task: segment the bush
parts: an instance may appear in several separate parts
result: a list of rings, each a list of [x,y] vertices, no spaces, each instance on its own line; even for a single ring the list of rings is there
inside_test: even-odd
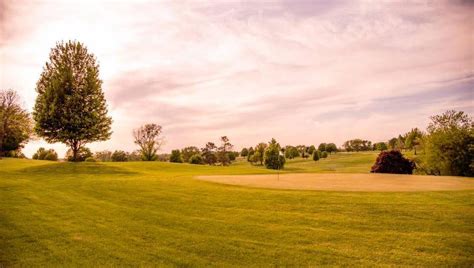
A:
[[[391,151],[384,151],[380,153],[376,160],[375,164],[372,166],[371,171],[373,173],[383,173],[404,174],[412,174],[415,167],[415,163],[406,158],[404,158],[400,151],[393,150]]]
[[[191,156],[189,160],[189,163],[192,164],[203,164],[203,159],[201,155],[200,154],[196,154],[192,156]]]
[[[58,159],[58,156],[56,152],[55,151],[51,149],[52,150],[48,150],[48,153],[44,156],[44,160],[55,161],[59,160]]]
[[[235,161],[238,156],[238,152],[228,152],[228,156],[230,161]]]
[[[322,151],[324,152],[321,152],[321,158],[327,158],[328,157],[328,153],[326,151]]]
[[[317,150],[316,149],[313,153],[312,158],[314,161],[318,161],[320,158],[319,154],[321,153]]]
[[[34,154],[32,158],[36,160],[43,160],[56,161],[58,160],[58,156],[54,149],[52,149],[46,150],[46,149],[42,147],[41,146],[35,154]]]
[[[182,159],[180,150],[172,150],[170,157],[170,162],[177,163],[182,163],[183,161]]]
[[[112,154],[111,159],[113,162],[124,162],[128,161],[128,156],[126,152],[119,150],[117,150]]]
[[[96,159],[92,157],[89,157],[85,159],[85,162],[96,162]]]
[[[248,149],[247,148],[243,148],[240,154],[242,157],[247,157],[249,153]]]

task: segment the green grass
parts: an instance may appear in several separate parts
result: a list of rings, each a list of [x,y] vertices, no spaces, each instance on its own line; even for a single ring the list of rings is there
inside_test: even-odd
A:
[[[154,162],[108,163],[57,163],[28,160],[2,159],[0,165],[0,266],[123,266],[127,265],[206,266],[344,265],[369,266],[413,265],[418,266],[472,266],[474,262],[474,191],[399,193],[367,193],[267,190],[215,184],[191,179],[195,175],[218,174],[247,174],[275,172],[240,161],[229,167],[214,167]],[[376,156],[372,153],[335,154],[319,162],[298,159],[289,161],[284,172],[368,172]]]

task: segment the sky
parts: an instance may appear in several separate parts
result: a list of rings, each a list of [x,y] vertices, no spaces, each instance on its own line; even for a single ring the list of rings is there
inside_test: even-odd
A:
[[[461,110],[473,115],[474,108],[474,1],[346,1],[342,0],[222,1],[44,1],[0,0],[0,89],[15,89],[21,97],[23,106],[31,112],[36,96],[35,86],[52,47],[59,41],[76,40],[84,43],[100,64],[100,73],[110,115],[113,119],[111,140],[87,145],[93,150],[136,150],[131,131],[146,122],[162,125],[165,142],[161,152],[192,145],[203,147],[207,141],[218,142],[220,136],[227,135],[236,149],[268,141],[273,137],[283,145],[314,144],[333,142],[340,145],[347,139],[360,138],[375,141],[385,141],[414,127],[426,128],[430,116],[452,109]],[[40,146],[57,149],[61,157],[66,149],[64,145],[47,143],[39,139],[28,143],[23,151],[30,157]]]

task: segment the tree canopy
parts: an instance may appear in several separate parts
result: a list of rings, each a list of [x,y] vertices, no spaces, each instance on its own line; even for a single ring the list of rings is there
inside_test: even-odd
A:
[[[29,113],[21,107],[18,94],[12,90],[0,90],[0,157],[11,151],[20,150],[28,140],[32,132],[32,122]]]
[[[163,138],[161,137],[162,129],[161,125],[153,124],[146,124],[133,131],[134,141],[140,148],[140,152],[144,161],[152,161],[156,160],[158,151],[161,147],[163,143]]]
[[[44,67],[36,86],[36,90],[38,94],[34,108],[33,115],[36,122],[35,131],[39,136],[44,138],[48,142],[63,142],[72,149],[72,161],[78,161],[77,154],[80,148],[87,143],[110,139],[112,118],[107,116],[107,107],[104,95],[102,91],[102,82],[99,77],[99,66],[94,55],[81,43],[75,41],[59,42],[51,51],[48,61]]]

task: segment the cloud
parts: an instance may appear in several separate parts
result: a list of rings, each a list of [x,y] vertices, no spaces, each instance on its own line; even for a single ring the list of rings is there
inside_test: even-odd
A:
[[[415,126],[423,128],[427,124],[428,116],[454,107],[472,113],[473,6],[463,1],[412,2],[408,3],[353,1],[284,1],[267,2],[244,1],[234,2],[160,2],[138,1],[133,4],[124,1],[104,2],[84,1],[75,3],[59,1],[42,1],[32,2],[0,1],[2,26],[0,50],[2,57],[0,87],[18,89],[28,107],[34,106],[35,85],[50,49],[59,40],[75,39],[84,42],[100,61],[103,86],[114,121],[112,140],[92,145],[94,149],[134,149],[131,130],[143,123],[152,122],[162,124],[168,141],[164,151],[188,145],[201,145],[222,135],[228,135],[237,147],[250,145],[275,137],[284,144],[317,144],[323,141],[341,142],[355,136],[377,140],[383,140]],[[27,150],[34,151],[38,144],[30,144]]]

